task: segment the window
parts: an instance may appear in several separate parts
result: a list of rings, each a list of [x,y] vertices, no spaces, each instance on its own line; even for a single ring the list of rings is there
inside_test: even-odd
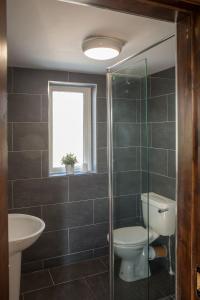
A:
[[[91,130],[92,116],[91,118],[92,111],[91,107],[92,103],[91,99],[92,91],[92,87],[74,84],[70,85],[66,84],[64,85],[53,83],[49,83],[49,141],[50,145],[49,150],[49,165],[50,173],[63,173],[65,169],[61,162],[62,157],[67,153],[73,153],[76,155],[78,162],[75,167],[75,171],[79,172],[82,170],[83,164],[87,164],[88,171],[92,169],[91,157]]]

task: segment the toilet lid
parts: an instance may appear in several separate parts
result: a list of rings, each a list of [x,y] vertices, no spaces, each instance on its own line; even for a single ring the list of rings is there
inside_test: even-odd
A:
[[[130,244],[139,244],[147,241],[148,239],[148,230],[140,226],[135,226],[131,227],[125,227],[123,228],[115,229],[113,234],[114,242],[114,243],[127,245]],[[152,236],[152,232],[150,230],[149,232],[149,238],[153,237]]]

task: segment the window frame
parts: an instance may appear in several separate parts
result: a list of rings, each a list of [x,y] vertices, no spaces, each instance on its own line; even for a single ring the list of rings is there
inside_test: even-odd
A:
[[[86,84],[78,83],[72,83],[54,82],[50,81],[48,87],[48,101],[49,105],[48,112],[49,117],[48,121],[49,127],[49,175],[57,175],[66,173],[64,166],[59,168],[54,168],[53,165],[53,92],[55,91],[72,92],[83,93],[83,162],[87,163],[87,171],[90,172],[92,171],[92,90],[94,86]],[[81,166],[75,166],[75,173],[81,173],[86,172],[82,170]]]

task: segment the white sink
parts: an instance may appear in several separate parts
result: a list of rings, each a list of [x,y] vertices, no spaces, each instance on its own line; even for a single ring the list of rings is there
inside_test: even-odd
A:
[[[26,249],[32,245],[39,237],[43,231],[45,227],[45,223],[39,218],[33,216],[22,214],[8,214],[8,229],[9,251],[9,300],[19,300],[20,290],[21,265],[21,255],[22,251]]]

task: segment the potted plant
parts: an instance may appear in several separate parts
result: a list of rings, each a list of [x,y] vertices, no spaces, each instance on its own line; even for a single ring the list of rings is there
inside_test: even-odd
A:
[[[66,153],[68,154],[64,155],[61,161],[62,164],[65,165],[66,171],[66,173],[71,174],[75,173],[74,172],[74,165],[78,162],[76,156],[72,153]]]

